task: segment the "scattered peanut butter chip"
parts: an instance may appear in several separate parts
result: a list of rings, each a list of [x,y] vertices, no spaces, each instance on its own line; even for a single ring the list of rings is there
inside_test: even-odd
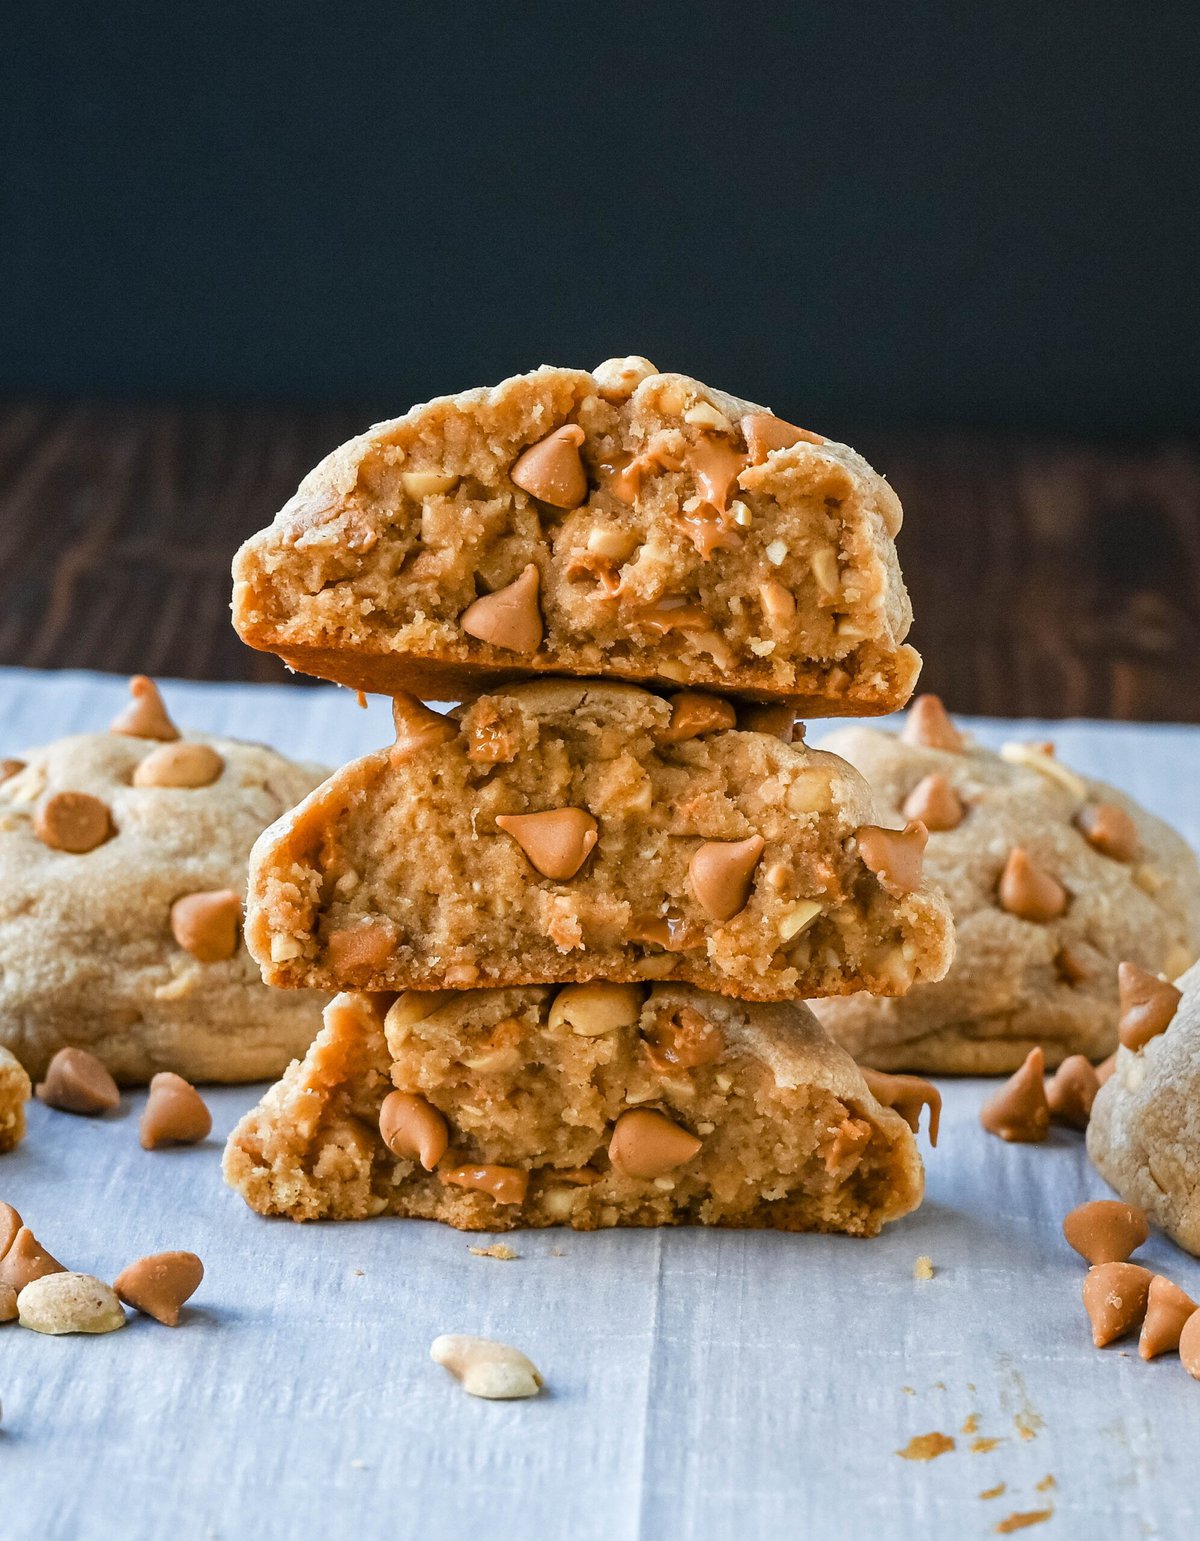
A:
[[[1128,1262],[1110,1262],[1090,1268],[1083,1284],[1082,1299],[1091,1323],[1093,1343],[1099,1349],[1122,1337],[1139,1325],[1146,1311],[1149,1289],[1153,1276],[1148,1269]]]
[[[921,1254],[915,1261],[913,1271],[914,1281],[931,1281],[935,1276],[935,1272],[931,1257]]]
[[[608,1153],[613,1166],[623,1175],[637,1179],[650,1180],[668,1173],[692,1159],[701,1149],[703,1142],[656,1110],[634,1109],[622,1113],[615,1123]]]
[[[1121,1045],[1135,1051],[1166,1030],[1173,1019],[1183,993],[1178,988],[1128,961],[1120,963],[1118,971],[1120,1006],[1118,1033]]]
[[[539,602],[540,573],[535,563],[529,563],[518,577],[506,586],[473,602],[461,615],[459,625],[467,634],[499,648],[522,653],[535,653],[543,638],[543,623]]]
[[[392,711],[396,737],[392,752],[393,758],[405,757],[438,743],[448,741],[457,736],[458,728],[454,721],[432,710],[415,697],[407,693],[399,693],[393,697]]]
[[[527,1170],[509,1166],[490,1164],[466,1164],[455,1168],[438,1172],[439,1179],[445,1185],[486,1193],[499,1204],[520,1205],[525,1201],[530,1176]]]
[[[17,1303],[18,1293],[10,1284],[0,1284],[0,1323],[5,1323],[18,1319],[18,1308]]]
[[[939,773],[932,773],[917,784],[904,802],[902,811],[906,820],[920,821],[930,832],[943,832],[957,828],[966,813],[960,798],[945,776]]]
[[[1069,1245],[1091,1265],[1127,1261],[1130,1255],[1148,1239],[1149,1228],[1144,1210],[1117,1200],[1097,1200],[1078,1206],[1064,1218],[1063,1233]]]
[[[5,1257],[23,1224],[21,1216],[14,1207],[4,1202],[0,1202],[0,1261]]]
[[[431,1359],[451,1372],[468,1394],[485,1399],[504,1400],[536,1396],[544,1384],[543,1378],[533,1363],[521,1352],[507,1345],[483,1338],[453,1334],[444,1334],[435,1339],[430,1350]]]
[[[241,899],[235,891],[226,889],[194,893],[181,897],[172,904],[170,914],[171,930],[178,945],[200,961],[207,963],[226,960],[234,956],[238,945],[238,927],[241,917]]]
[[[0,782],[7,780],[25,768],[26,762],[15,758],[0,758]]]
[[[137,787],[201,788],[210,785],[220,776],[224,766],[223,757],[210,745],[193,741],[177,740],[150,751],[134,770],[131,784]]]
[[[1084,1055],[1072,1055],[1064,1060],[1046,1085],[1046,1096],[1052,1120],[1079,1129],[1085,1129],[1090,1119],[1091,1108],[1100,1083],[1096,1070]]]
[[[669,725],[658,734],[663,743],[676,743],[691,739],[713,731],[734,728],[736,716],[733,706],[723,698],[696,691],[682,691],[671,699],[671,715]]]
[[[552,880],[565,881],[575,876],[598,841],[598,826],[591,814],[581,808],[567,807],[530,814],[501,815],[496,818],[496,825],[515,840],[537,871]]]
[[[65,1271],[63,1266],[45,1250],[26,1226],[22,1224],[0,1261],[0,1284],[8,1284],[20,1293],[28,1283],[47,1275]]]
[[[955,1439],[938,1431],[934,1431],[923,1435],[913,1436],[905,1447],[895,1453],[903,1459],[917,1461],[929,1461],[955,1449]]]
[[[510,469],[510,478],[521,489],[538,500],[560,509],[574,509],[587,499],[587,477],[579,451],[585,440],[585,432],[578,424],[568,423],[556,429],[521,454]]]
[[[468,1246],[468,1252],[474,1256],[487,1257],[503,1261],[516,1260],[519,1255],[515,1250],[503,1243],[497,1243],[484,1247]]]
[[[794,705],[786,703],[752,704],[739,708],[737,715],[737,726],[741,731],[761,733],[778,738],[787,744],[795,740],[796,712]]]
[[[1164,1276],[1156,1275],[1150,1283],[1146,1311],[1139,1340],[1139,1356],[1146,1361],[1178,1348],[1183,1330],[1188,1320],[1197,1310],[1197,1303],[1182,1289]]]
[[[949,717],[940,698],[932,694],[925,694],[917,697],[908,711],[900,736],[902,741],[914,745],[951,752],[964,752],[965,741]]]
[[[1090,804],[1081,809],[1075,820],[1077,827],[1091,846],[1100,853],[1117,861],[1128,862],[1136,856],[1140,843],[1136,823],[1126,811],[1113,804]]]
[[[1067,892],[1061,883],[1031,858],[1024,849],[1015,846],[1011,851],[1000,879],[998,892],[1001,908],[1018,918],[1043,924],[1062,916],[1067,907]]]
[[[49,1335],[80,1334],[104,1334],[126,1326],[126,1318],[116,1294],[109,1285],[91,1275],[64,1270],[33,1280],[20,1291],[18,1298],[19,1320],[21,1326]]]
[[[689,877],[693,892],[700,906],[711,919],[718,922],[728,921],[743,910],[748,902],[755,869],[761,859],[766,844],[761,836],[755,835],[739,841],[711,841],[702,843],[693,854],[689,868]]]
[[[212,1128],[211,1115],[201,1096],[191,1084],[173,1072],[159,1072],[151,1079],[147,1103],[140,1119],[140,1141],[144,1149],[153,1150],[164,1144],[193,1144],[206,1139]]]
[[[927,828],[918,821],[910,821],[902,831],[869,825],[860,826],[856,832],[859,854],[863,862],[878,878],[883,887],[893,894],[900,895],[912,892],[920,885],[924,852],[928,838]]]
[[[65,1047],[56,1052],[47,1068],[45,1080],[36,1086],[36,1096],[45,1104],[62,1111],[84,1115],[97,1115],[117,1107],[120,1101],[119,1089],[106,1067],[96,1056],[81,1048]]]
[[[1200,1381],[1200,1309],[1189,1317],[1181,1332],[1179,1343],[1179,1354],[1182,1365],[1189,1375]]]
[[[914,1075],[890,1074],[860,1066],[860,1072],[872,1095],[884,1106],[895,1110],[908,1124],[914,1134],[919,1132],[921,1110],[927,1106],[929,1110],[928,1132],[931,1145],[937,1147],[942,1101],[941,1093],[932,1082]]]
[[[130,736],[170,741],[180,738],[179,731],[169,717],[160,693],[154,682],[145,675],[136,675],[129,682],[131,701],[111,722],[109,732]]]
[[[346,927],[338,928],[330,932],[326,939],[326,952],[329,965],[335,976],[369,972],[382,968],[394,951],[396,944],[396,930],[391,920],[368,920]]]
[[[1059,949],[1054,958],[1054,964],[1059,977],[1070,986],[1074,987],[1087,981],[1093,974],[1093,970],[1080,950],[1066,942]]]
[[[433,1171],[445,1153],[449,1142],[448,1124],[444,1116],[423,1097],[396,1090],[388,1094],[380,1109],[379,1121],[380,1133],[389,1150],[396,1156],[418,1161],[426,1171]]]
[[[109,808],[103,801],[85,792],[62,791],[46,795],[38,802],[33,819],[34,834],[48,847],[74,854],[87,853],[106,842],[115,833]]]
[[[1013,1143],[1038,1143],[1045,1139],[1049,1129],[1050,1115],[1044,1085],[1044,1056],[1041,1047],[1031,1049],[1022,1066],[981,1107],[979,1116],[982,1127],[988,1132]]]
[[[176,1327],[179,1323],[181,1308],[195,1292],[204,1277],[203,1261],[195,1254],[187,1251],[169,1251],[144,1257],[127,1266],[113,1282],[119,1300],[169,1327]]]
[[[769,413],[752,413],[742,417],[739,424],[745,439],[751,465],[761,465],[772,451],[788,448],[797,443],[823,444],[825,440],[818,434],[798,427]]]

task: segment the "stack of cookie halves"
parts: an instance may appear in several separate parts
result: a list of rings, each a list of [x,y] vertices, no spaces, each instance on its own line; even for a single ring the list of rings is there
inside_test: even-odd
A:
[[[800,1001],[864,990],[893,996],[946,973],[953,947],[947,905],[922,879],[923,826],[880,827],[866,781],[842,759],[804,747],[796,716],[885,713],[910,696],[920,659],[903,641],[912,617],[894,552],[901,508],[889,485],[852,451],[691,380],[628,357],[590,372],[551,368],[419,407],[337,449],[235,561],[234,621],[244,640],[311,674],[395,698],[395,743],[344,767],[260,838],[251,860],[246,939],[271,985],[339,989],[319,1038],[230,1137],[225,1175],[255,1209],[301,1219],[389,1214],[439,1219],[467,1229],[696,1223],[871,1234],[921,1201],[922,1171],[913,1132],[931,1089],[909,1078],[863,1075]],[[462,699],[446,716],[422,702]]]

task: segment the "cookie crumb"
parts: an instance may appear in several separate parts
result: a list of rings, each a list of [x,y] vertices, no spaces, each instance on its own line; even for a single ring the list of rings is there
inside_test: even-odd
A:
[[[909,1385],[905,1385],[901,1389],[904,1395],[915,1396],[916,1394],[915,1388]]]
[[[1006,1483],[999,1483],[998,1485],[981,1491],[978,1496],[980,1500],[992,1500],[1004,1494],[1006,1490]]]
[[[934,1279],[934,1268],[931,1258],[926,1255],[921,1255],[916,1258],[913,1269],[913,1279],[919,1281],[927,1281]]]
[[[904,1448],[894,1453],[906,1460],[929,1461],[955,1449],[955,1439],[938,1431],[933,1431],[926,1434],[913,1436]]]
[[[979,1424],[978,1414],[972,1413],[967,1418],[963,1424],[960,1432],[965,1435],[973,1435],[978,1432]]]
[[[973,1440],[970,1448],[973,1453],[990,1453],[1003,1441],[997,1437],[988,1437],[980,1436]]]
[[[514,1260],[519,1256],[512,1248],[503,1243],[496,1243],[486,1247],[469,1246],[467,1250],[474,1256],[489,1257],[504,1261]]]
[[[1035,1490],[1039,1492],[1045,1492],[1054,1489],[1057,1485],[1055,1477],[1051,1474],[1048,1474],[1035,1485]]]
[[[1006,1535],[1044,1522],[1053,1516],[1054,1510],[1049,1508],[1046,1509],[1012,1513],[994,1527],[994,1533]]]
[[[1033,1440],[1044,1426],[1044,1421],[1038,1413],[1032,1409],[1028,1408],[1014,1415],[1014,1424],[1021,1439],[1027,1441]]]

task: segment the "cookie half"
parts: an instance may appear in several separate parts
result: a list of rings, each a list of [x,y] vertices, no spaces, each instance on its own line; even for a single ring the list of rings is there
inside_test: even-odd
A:
[[[750,999],[779,999],[869,989],[893,994],[945,972],[952,951],[951,922],[942,896],[921,881],[922,834],[879,832],[869,788],[846,762],[767,733],[736,729],[728,702],[689,693],[670,701],[631,686],[544,680],[483,697],[444,718],[410,700],[397,705],[397,743],[344,767],[263,835],[252,854],[246,940],[270,984],[386,990],[666,978]]]
[[[833,1044],[802,1005],[752,1005],[674,985],[636,987],[595,984],[558,991],[543,987],[389,996],[346,994],[330,1003],[323,1030],[308,1053],[234,1130],[223,1158],[226,1180],[260,1213],[307,1219],[393,1215],[435,1219],[471,1231],[567,1225],[582,1229],[627,1225],[703,1224],[871,1235],[920,1204],[924,1174],[910,1125],[875,1099],[850,1058]]]
[[[920,817],[929,827],[925,872],[946,891],[955,918],[956,960],[942,981],[915,987],[903,1000],[848,999],[816,1007],[826,1027],[862,1062],[879,1068],[993,1074],[1018,1069],[1031,1048],[1041,1044],[1050,1067],[1076,1052],[1098,1060],[1116,1047],[1118,1014],[1117,965],[1123,959],[1174,978],[1200,955],[1200,865],[1178,833],[1119,791],[1063,765],[1046,744],[1012,743],[997,753],[973,744],[953,726],[934,696],[915,702],[901,734],[870,728],[841,729],[822,739],[822,746],[845,757],[871,782],[887,824]]]
[[[682,375],[658,373],[643,359],[625,359],[587,371],[546,367],[497,385],[431,401],[340,446],[309,475],[273,524],[244,544],[234,563],[233,621],[244,641],[302,671],[359,689],[449,701],[538,672],[701,686],[765,698],[788,698],[813,715],[877,713],[903,705],[912,691],[921,660],[904,642],[912,616],[894,548],[902,511],[894,491],[855,452]]]

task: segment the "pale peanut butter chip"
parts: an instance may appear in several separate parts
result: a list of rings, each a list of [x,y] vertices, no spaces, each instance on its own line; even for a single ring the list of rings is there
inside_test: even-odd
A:
[[[1064,1059],[1046,1086],[1047,1103],[1053,1120],[1081,1130],[1086,1128],[1090,1119],[1092,1104],[1101,1084],[1096,1070],[1085,1056],[1076,1054]]]
[[[427,1171],[433,1171],[445,1153],[450,1140],[446,1118],[422,1096],[393,1090],[384,1100],[380,1110],[379,1124],[381,1136],[391,1152],[398,1157],[416,1160]]]
[[[38,802],[33,819],[33,832],[47,847],[75,854],[84,854],[102,845],[115,834],[109,808],[103,801],[87,793],[70,791],[47,794]]]
[[[941,1094],[933,1083],[919,1076],[889,1074],[860,1066],[860,1071],[872,1095],[884,1106],[895,1110],[908,1124],[914,1134],[919,1132],[921,1110],[927,1106],[929,1110],[928,1132],[931,1146],[937,1147],[942,1103]]]
[[[983,1129],[1009,1142],[1020,1143],[1039,1143],[1048,1135],[1050,1117],[1044,1083],[1044,1056],[1041,1047],[1031,1049],[1022,1066],[981,1107],[979,1117]]]
[[[151,1079],[148,1099],[140,1120],[140,1143],[145,1150],[152,1150],[166,1144],[194,1144],[206,1138],[212,1127],[211,1115],[201,1096],[191,1084],[173,1072],[159,1072]]]
[[[736,716],[733,706],[723,698],[696,691],[682,691],[671,699],[671,715],[669,725],[658,734],[663,743],[678,743],[715,731],[734,728]]]
[[[47,1068],[45,1080],[36,1086],[36,1096],[45,1104],[62,1111],[84,1115],[97,1115],[117,1107],[120,1101],[119,1089],[106,1067],[96,1056],[81,1048],[65,1047],[56,1052]]]
[[[1188,1320],[1197,1311],[1197,1303],[1183,1290],[1164,1276],[1156,1274],[1149,1286],[1146,1312],[1139,1340],[1139,1356],[1146,1361],[1178,1348],[1183,1330]]]
[[[1196,1310],[1188,1319],[1181,1332],[1178,1346],[1180,1359],[1184,1369],[1195,1379],[1200,1380],[1200,1310]]]
[[[565,881],[575,876],[598,841],[598,826],[591,814],[581,808],[567,807],[529,814],[501,815],[496,818],[496,825],[515,841],[538,872],[552,880]]]
[[[901,895],[914,891],[920,886],[924,851],[929,837],[926,827],[918,821],[910,821],[902,832],[868,824],[860,827],[856,832],[859,855],[863,862],[878,878],[883,887],[892,894]]]
[[[1120,1042],[1125,1048],[1135,1051],[1166,1030],[1173,1019],[1183,994],[1177,987],[1129,962],[1120,962],[1118,973],[1120,1008],[1118,1031]]]
[[[649,1180],[665,1175],[691,1160],[702,1149],[702,1141],[656,1110],[634,1109],[622,1113],[615,1123],[608,1154],[614,1168],[623,1175],[631,1178]]]
[[[520,1205],[525,1201],[529,1180],[529,1171],[515,1167],[491,1164],[466,1164],[437,1173],[442,1184],[485,1193],[499,1204]]]
[[[761,836],[755,835],[740,841],[711,841],[701,844],[693,854],[689,868],[690,883],[696,899],[709,918],[718,922],[728,921],[743,910],[748,902],[755,869],[761,859],[765,844]]]
[[[1010,853],[999,882],[998,895],[1001,908],[1018,918],[1043,925],[1059,917],[1066,911],[1068,900],[1067,891],[1059,881],[1036,862],[1021,847],[1014,847]]]
[[[908,712],[900,736],[902,741],[917,746],[959,753],[965,750],[965,741],[949,717],[940,698],[932,694],[924,694],[916,698]]]
[[[1084,1306],[1091,1323],[1093,1343],[1098,1348],[1104,1347],[1133,1330],[1142,1320],[1147,1307],[1149,1289],[1153,1276],[1148,1269],[1128,1262],[1112,1262],[1091,1267],[1084,1281],[1082,1295]]]
[[[338,928],[330,932],[326,940],[326,952],[330,968],[336,977],[373,971],[383,967],[391,956],[396,947],[396,930],[391,920],[365,920],[348,927]]]
[[[1122,862],[1132,861],[1137,854],[1140,842],[1136,823],[1126,811],[1112,804],[1091,804],[1084,807],[1076,817],[1075,824],[1091,846],[1103,855]]]
[[[21,1290],[18,1297],[19,1323],[23,1327],[49,1335],[79,1334],[104,1334],[126,1326],[126,1318],[116,1294],[109,1285],[91,1275],[62,1271],[32,1281]]]
[[[1064,1218],[1063,1235],[1070,1246],[1090,1264],[1095,1265],[1127,1261],[1130,1255],[1148,1239],[1149,1228],[1144,1210],[1117,1200],[1097,1200],[1078,1206]]]
[[[457,736],[458,728],[454,721],[432,710],[417,698],[407,693],[399,693],[393,697],[392,711],[396,737],[392,750],[392,759],[403,758],[441,742],[445,742]]]
[[[819,445],[825,442],[822,436],[794,425],[769,413],[756,413],[743,416],[739,424],[745,440],[751,465],[761,465],[773,451],[788,448],[797,443],[804,442]]]
[[[905,800],[902,811],[906,820],[920,821],[931,832],[943,832],[956,829],[966,813],[963,803],[945,776],[939,773],[932,773],[917,784]]]
[[[138,764],[133,773],[132,784],[137,787],[201,788],[212,784],[220,775],[224,766],[223,757],[210,745],[190,741],[178,740],[155,748]]]
[[[469,1395],[492,1400],[508,1400],[536,1396],[544,1384],[543,1378],[533,1363],[519,1350],[495,1341],[466,1335],[444,1334],[435,1339],[430,1350],[431,1359],[451,1372]]]
[[[186,1251],[168,1251],[144,1257],[127,1266],[114,1281],[114,1288],[120,1300],[168,1327],[178,1327],[182,1307],[198,1288],[204,1276],[202,1260],[196,1254]]]
[[[130,736],[170,741],[180,738],[179,732],[167,712],[159,690],[153,681],[144,675],[136,675],[129,682],[131,701],[111,722],[109,732]]]
[[[561,509],[574,509],[587,499],[587,477],[580,454],[580,448],[585,440],[585,432],[578,424],[567,423],[521,453],[509,472],[513,483],[539,501]]]
[[[178,945],[200,961],[207,963],[226,960],[234,956],[238,945],[238,927],[241,917],[241,899],[235,891],[226,889],[194,893],[181,897],[172,904],[170,914],[171,930]]]
[[[64,1271],[63,1265],[44,1249],[27,1226],[21,1225],[0,1261],[0,1284],[8,1284],[19,1293],[31,1282],[47,1275]]]
[[[534,653],[540,645],[543,635],[543,623],[539,602],[540,574],[535,563],[529,563],[518,577],[506,586],[473,602],[461,615],[459,625],[467,634],[499,648],[520,653]]]

